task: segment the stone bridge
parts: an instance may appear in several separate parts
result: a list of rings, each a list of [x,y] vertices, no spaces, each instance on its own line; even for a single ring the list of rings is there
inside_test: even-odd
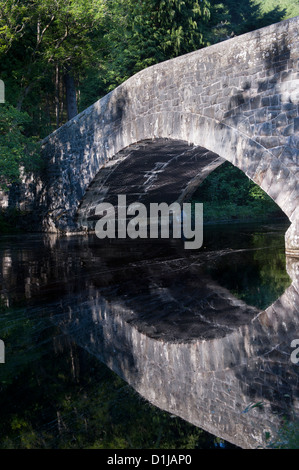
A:
[[[129,199],[145,202],[158,201],[173,202],[186,200],[209,173],[226,160],[240,169],[269,195],[289,218],[291,224],[286,234],[286,253],[298,256],[299,244],[299,189],[298,185],[299,127],[299,16],[147,68],[135,75],[46,138],[43,143],[43,152],[48,163],[46,175],[36,191],[36,201],[43,210],[41,229],[52,232],[74,232],[94,228],[95,207],[101,201],[114,201],[117,194],[126,194]]]

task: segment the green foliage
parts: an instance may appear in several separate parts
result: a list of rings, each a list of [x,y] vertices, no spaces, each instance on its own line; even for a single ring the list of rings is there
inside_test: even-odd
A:
[[[71,72],[75,77],[77,81],[84,75],[87,68],[95,60],[95,53],[100,43],[101,20],[105,15],[106,2],[102,0],[58,0],[54,2],[50,0],[33,0],[22,2],[15,0],[9,0],[0,9],[0,25],[11,25],[10,30],[14,32],[9,34],[8,29],[0,26],[0,44],[10,44],[0,49],[1,71],[1,77],[6,84],[7,98],[18,110],[25,109],[35,120],[31,130],[37,132],[42,137],[54,130],[66,116],[65,108],[61,104],[66,102],[63,89],[65,75]],[[17,23],[19,27],[13,27]]]
[[[14,0],[6,0],[5,2],[1,1],[0,6],[0,54],[7,52],[17,37],[22,37],[23,32],[25,24],[28,20],[28,14],[25,12],[28,11],[28,6],[24,3]]]
[[[234,0],[224,0],[220,2],[217,0],[211,0],[211,15],[209,41],[213,43],[227,39],[231,37],[246,33],[295,16],[299,15],[299,6],[297,0],[244,0],[237,2]]]
[[[210,13],[208,0],[197,1],[185,0],[146,0],[142,1],[130,0],[115,0],[110,2],[102,38],[100,54],[98,55],[97,68],[93,68],[93,80],[90,75],[82,84],[82,103],[90,104],[103,95],[110,91],[132,75],[145,68],[154,64],[200,48],[207,44],[205,38],[207,34]],[[96,88],[90,87],[91,79]],[[85,96],[90,93],[90,97]]]
[[[26,136],[24,133],[24,129],[31,120],[27,113],[20,112],[12,106],[3,103],[0,107],[0,185],[2,189],[6,189],[8,184],[18,181],[20,177],[20,167],[23,167],[25,171],[32,171],[36,169],[38,165],[38,156],[37,152],[38,146],[34,139]]]
[[[243,220],[264,219],[276,217],[284,217],[283,213],[272,199],[240,170],[228,162],[225,162],[208,176],[193,195],[192,200],[204,203],[204,222],[223,220]]]
[[[1,78],[5,81],[8,101],[20,110],[24,109],[34,119],[31,128],[32,134],[46,135],[66,120],[63,76],[71,68],[77,87],[77,97],[80,111],[91,104],[138,71],[153,64],[193,51],[210,44],[299,14],[297,0],[265,0],[220,1],[212,0],[91,0],[30,0],[23,2],[16,0],[0,1],[0,44]]]
[[[267,15],[272,11],[283,10],[284,15],[281,19],[283,20],[289,18],[295,17],[299,15],[299,4],[297,0],[254,0],[254,4],[259,5],[261,17]]]

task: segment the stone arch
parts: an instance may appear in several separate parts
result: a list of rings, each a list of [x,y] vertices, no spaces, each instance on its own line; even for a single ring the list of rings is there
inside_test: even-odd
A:
[[[188,199],[196,189],[212,171],[224,162],[225,158],[201,146],[193,144],[184,140],[168,138],[160,138],[156,139],[148,139],[131,145],[117,153],[97,174],[87,189],[78,209],[78,218],[83,222],[89,216],[93,223],[88,226],[92,229],[94,224],[93,216],[95,208],[100,202],[109,202],[113,204],[117,204],[116,194],[126,194],[128,201],[133,202],[137,200],[146,204],[152,202],[164,202],[171,203],[176,201],[181,203]],[[235,160],[233,164],[237,166]]]
[[[109,159],[109,163],[101,168],[88,188],[83,199],[80,204],[81,220],[85,204],[86,195],[96,195],[93,206],[105,199],[108,203],[107,180],[113,185],[113,171],[117,182],[120,176],[120,172],[115,172],[115,166],[119,165],[119,169],[124,160],[135,157],[136,151],[142,149],[145,155],[147,147],[151,150],[154,142],[173,143],[172,155],[169,159],[173,158],[175,143],[185,143],[184,153],[190,148],[190,153],[199,158],[186,178],[184,187],[178,184],[181,177],[180,156],[182,149],[178,148],[177,155],[177,194],[172,194],[173,198],[169,203],[176,201],[183,202],[186,195],[190,195],[203,180],[216,168],[227,160],[242,171],[265,191],[291,220],[297,208],[297,182],[295,177],[282,161],[255,140],[249,138],[241,132],[214,119],[190,113],[178,113],[174,111],[167,114],[167,125],[162,126],[164,132],[152,134],[152,127],[158,129],[160,116],[151,115],[151,126],[142,126],[145,130],[140,141],[132,143]],[[169,194],[161,193],[161,202],[166,200]],[[170,167],[166,165],[164,171],[165,175],[164,184],[167,180],[167,171]],[[130,193],[130,188],[126,188],[125,193]],[[163,181],[159,182],[163,192]],[[204,159],[201,165],[200,160],[203,155]],[[168,150],[166,146],[165,153],[166,158]],[[101,192],[99,185],[103,185]],[[160,181],[162,169],[160,169]],[[145,164],[144,170],[148,169]]]
[[[287,251],[295,256],[298,250],[299,191],[297,179],[298,171],[299,142],[298,87],[298,43],[293,39],[298,36],[299,18],[288,20],[153,66],[138,73],[44,140],[44,150],[48,163],[47,182],[41,194],[47,214],[43,219],[45,230],[71,232],[80,229],[75,221],[77,210],[90,185],[101,169],[105,169],[119,153],[137,144],[154,139],[169,139],[187,142],[192,145],[204,148],[238,167],[270,196],[288,217],[292,224],[287,237]]]

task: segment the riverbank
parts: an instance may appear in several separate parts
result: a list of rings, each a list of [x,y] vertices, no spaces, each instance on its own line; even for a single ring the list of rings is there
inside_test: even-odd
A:
[[[29,232],[34,230],[30,221],[26,221],[26,215],[28,218],[28,213],[14,208],[12,209],[5,209],[7,210],[2,209],[0,212],[0,235],[16,234]],[[30,219],[32,218],[30,214]]]
[[[196,203],[200,202],[203,203],[203,213],[204,223],[226,223],[263,222],[288,221],[287,217],[272,199],[258,186],[241,171],[228,162],[225,162],[211,173],[197,189],[189,202]]]
[[[288,220],[287,216],[277,207],[264,207],[259,204],[255,204],[255,203],[242,206],[237,206],[239,205],[230,202],[221,204],[215,204],[207,202],[203,204],[204,224],[243,223],[274,223],[287,222]]]

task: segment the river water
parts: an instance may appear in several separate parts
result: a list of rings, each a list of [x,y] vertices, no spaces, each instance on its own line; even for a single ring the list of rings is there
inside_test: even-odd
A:
[[[298,336],[298,291],[293,277],[294,262],[288,270],[284,250],[285,224],[207,225],[204,230],[204,245],[198,250],[185,250],[181,240],[99,240],[94,235],[65,237],[37,234],[4,236],[0,237],[1,291],[0,339],[5,343],[5,363],[0,365],[0,390],[1,418],[0,448],[165,448],[180,449],[230,447],[239,446],[243,448],[265,447],[275,439],[282,426],[298,419],[298,365],[291,361],[291,341]]]

